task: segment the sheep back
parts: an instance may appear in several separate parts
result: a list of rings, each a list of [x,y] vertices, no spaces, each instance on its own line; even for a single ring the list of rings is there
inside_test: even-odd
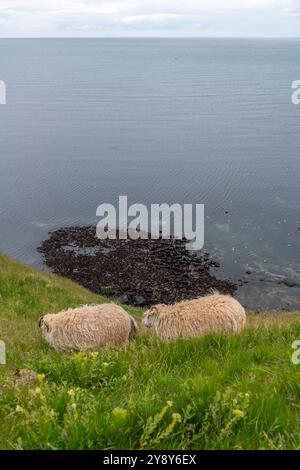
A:
[[[157,311],[154,327],[157,335],[164,340],[171,340],[179,338],[185,338],[201,336],[210,332],[219,332],[227,334],[232,333],[238,333],[244,329],[246,321],[246,314],[244,309],[240,303],[232,297],[215,293],[214,294],[189,301],[185,301],[174,305],[159,305],[155,307]]]
[[[85,350],[97,348],[110,344],[117,345],[126,344],[135,333],[137,326],[133,318],[120,306],[113,304],[99,304],[101,305],[83,306],[78,308],[66,310],[56,314],[49,314],[44,316],[39,323],[44,337],[50,345],[59,350]]]

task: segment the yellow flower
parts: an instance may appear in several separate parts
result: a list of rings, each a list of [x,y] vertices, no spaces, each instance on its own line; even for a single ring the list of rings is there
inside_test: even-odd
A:
[[[37,378],[39,383],[42,384],[45,380],[45,374],[37,374]]]
[[[100,352],[92,352],[90,355],[94,361],[97,357],[98,357],[99,353]]]
[[[74,355],[73,357],[74,361],[81,363],[79,362],[81,362],[85,361],[87,356],[86,355],[84,352],[79,352],[75,354]]]
[[[246,414],[242,411],[238,409],[234,409],[236,410],[233,410],[233,415],[238,417],[243,418],[245,415]]]
[[[181,422],[182,420],[182,418],[180,414],[178,413],[173,413],[172,415],[172,419],[176,422]]]
[[[177,423],[180,423],[182,420],[182,418],[180,414],[178,413],[173,413],[172,416],[172,420],[170,424],[168,426],[165,432],[166,437],[167,436],[170,435],[173,431]]]
[[[170,407],[174,406],[173,405],[173,401],[167,401],[167,405]]]
[[[16,410],[16,412],[23,413],[25,411],[24,408],[19,405],[17,405]]]
[[[118,422],[120,422],[125,421],[128,415],[128,411],[126,409],[119,407],[117,407],[112,410],[112,417]]]

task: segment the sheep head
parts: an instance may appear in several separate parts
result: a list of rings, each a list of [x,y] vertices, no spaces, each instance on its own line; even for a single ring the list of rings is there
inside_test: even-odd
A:
[[[147,328],[152,328],[155,326],[155,322],[159,315],[159,307],[158,305],[152,307],[144,313],[143,320],[143,325]]]
[[[52,328],[51,322],[52,318],[51,318],[52,316],[48,314],[40,318],[38,325],[41,330],[44,337],[47,338],[48,338],[51,332]]]

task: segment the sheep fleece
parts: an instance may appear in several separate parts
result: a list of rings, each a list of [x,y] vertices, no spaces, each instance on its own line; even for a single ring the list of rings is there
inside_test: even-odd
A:
[[[246,314],[244,309],[240,303],[231,296],[214,293],[214,294],[189,301],[185,301],[174,305],[157,305],[144,314],[144,325],[147,325],[147,317],[152,314],[152,326],[159,337],[164,340],[173,340],[179,338],[187,338],[201,336],[209,332],[238,333],[244,329],[246,322]]]
[[[86,350],[96,348],[110,344],[117,345],[126,344],[136,331],[136,324],[134,320],[124,309],[117,305],[111,304],[102,304],[93,306],[85,306],[65,311],[55,314],[48,314],[42,317],[39,324],[45,339],[50,345],[59,350]]]

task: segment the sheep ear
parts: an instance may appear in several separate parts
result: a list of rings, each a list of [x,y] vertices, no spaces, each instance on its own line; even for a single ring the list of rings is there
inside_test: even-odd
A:
[[[41,316],[43,317],[40,317],[38,324],[39,328],[41,328],[43,322],[43,318],[45,317]]]
[[[154,314],[158,314],[159,312],[159,305],[155,305],[157,306],[152,306],[150,310],[151,313]]]

